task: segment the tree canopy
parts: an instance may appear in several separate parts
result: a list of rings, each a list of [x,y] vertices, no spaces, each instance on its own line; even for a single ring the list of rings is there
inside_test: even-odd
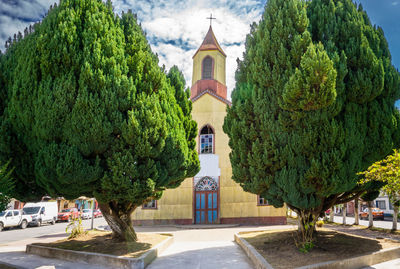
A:
[[[157,56],[153,53],[133,12],[123,13],[121,17],[114,15],[110,1],[90,0],[75,1],[65,0],[51,9],[43,21],[36,25],[33,32],[9,46],[5,54],[4,68],[8,69],[5,81],[7,96],[6,108],[2,120],[2,131],[5,137],[1,143],[1,155],[12,159],[12,164],[15,168],[15,177],[22,186],[18,188],[19,198],[24,198],[26,191],[35,188],[34,195],[46,193],[54,197],[62,196],[70,200],[83,195],[96,198],[105,217],[116,237],[128,240],[136,240],[131,221],[131,214],[135,208],[149,199],[158,199],[166,188],[176,188],[185,178],[193,176],[199,169],[199,161],[194,146],[193,128],[197,128],[191,117],[191,105],[184,87],[184,82],[175,67],[171,70],[168,78],[163,68],[159,68]]]
[[[389,201],[392,203],[394,211],[393,216],[393,223],[392,230],[397,230],[397,217],[400,204],[400,154],[398,150],[394,150],[394,153],[388,156],[385,159],[375,162],[365,171],[358,173],[363,176],[360,180],[360,184],[368,184],[372,182],[379,182],[383,185],[382,190],[389,197]]]
[[[384,159],[376,162],[371,165],[367,170],[360,173],[364,177],[359,181],[363,184],[372,181],[381,181],[387,184],[383,186],[382,190],[386,193],[392,198],[392,202],[395,203],[400,201],[400,154],[398,150],[394,150],[394,153],[388,156]]]
[[[361,6],[357,7],[351,0],[314,0],[310,1],[290,0],[268,0],[261,21],[252,25],[250,33],[246,39],[246,48],[243,59],[239,61],[236,76],[236,86],[232,94],[232,103],[224,123],[224,130],[229,136],[229,144],[232,149],[230,156],[233,169],[233,179],[246,190],[264,197],[274,206],[281,207],[284,203],[304,217],[302,221],[303,226],[333,205],[346,202],[368,191],[376,191],[374,184],[358,185],[357,173],[367,168],[371,163],[384,157],[399,144],[400,118],[394,103],[400,96],[399,72],[393,67],[387,43],[381,28],[373,26]]]

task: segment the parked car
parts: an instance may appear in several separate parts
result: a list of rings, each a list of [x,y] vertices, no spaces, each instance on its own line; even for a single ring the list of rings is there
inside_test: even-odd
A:
[[[383,210],[382,210],[378,208],[372,208],[372,213],[373,219],[379,219],[384,220],[384,214]],[[369,213],[368,208],[366,208],[358,215],[360,215],[360,219],[369,219]]]
[[[58,211],[57,202],[39,202],[35,203],[26,203],[22,211],[23,215],[26,215],[31,216],[32,220],[29,223],[29,225],[41,226],[44,223],[49,223],[54,224],[57,220]]]
[[[83,209],[81,217],[83,218],[81,219],[88,219],[92,218],[92,210],[90,209]]]
[[[325,216],[328,217],[329,217],[331,210],[332,209],[327,209],[325,212]]]
[[[31,216],[23,216],[20,210],[7,210],[0,212],[0,232],[6,227],[13,227],[18,226],[22,229],[25,229],[28,225],[28,224],[31,220]]]
[[[79,217],[80,213],[77,208],[66,208],[68,209],[64,209],[60,212],[58,214],[57,220],[60,221],[70,221]]]
[[[102,212],[101,213],[100,209],[96,209],[94,212],[94,217],[96,218],[103,217]]]
[[[327,209],[325,212],[326,215],[329,215],[331,211],[331,209]]]

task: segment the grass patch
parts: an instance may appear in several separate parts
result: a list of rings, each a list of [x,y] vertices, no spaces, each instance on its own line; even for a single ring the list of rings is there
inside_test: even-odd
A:
[[[307,253],[303,253],[298,250],[294,242],[295,230],[265,231],[240,234],[243,238],[256,248],[259,253],[275,268],[291,268],[340,259],[345,259],[368,254],[385,248],[400,247],[400,242],[396,242],[386,239],[373,239],[357,236],[347,234],[323,228],[320,228],[315,243],[315,247]]]
[[[90,252],[135,258],[140,256],[146,251],[170,237],[172,235],[166,234],[142,233],[137,234],[138,238],[138,242],[123,242],[113,239],[111,232],[99,231],[89,231],[89,233],[81,235],[72,239],[64,239],[49,243],[35,243],[34,245],[44,246],[70,250]]]

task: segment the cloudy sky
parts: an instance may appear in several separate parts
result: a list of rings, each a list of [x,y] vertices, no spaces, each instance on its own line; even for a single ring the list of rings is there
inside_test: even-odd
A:
[[[213,21],[213,30],[219,42],[227,55],[227,83],[229,95],[234,86],[234,74],[236,67],[236,58],[241,57],[244,50],[245,37],[249,30],[249,25],[254,21],[259,21],[267,0],[113,0],[114,10],[119,13],[124,10],[132,9],[138,15],[138,19],[145,31],[154,52],[158,53],[160,60],[160,64],[165,64],[168,69],[175,64],[183,71],[188,85],[191,85],[192,56],[200,45],[209,27],[209,22],[206,18],[211,14],[217,19]],[[42,19],[48,8],[56,0],[0,0],[0,49],[4,50],[5,39],[19,31],[23,32],[24,28],[30,24]],[[363,4],[373,23],[383,28],[391,50],[394,65],[398,68],[400,67],[400,0],[356,0]]]

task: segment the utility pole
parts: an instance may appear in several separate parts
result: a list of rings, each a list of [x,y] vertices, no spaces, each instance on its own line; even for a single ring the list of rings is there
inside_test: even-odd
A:
[[[92,207],[91,205],[92,211],[91,226],[91,230],[93,230],[94,220],[94,210],[95,198],[92,198]]]

